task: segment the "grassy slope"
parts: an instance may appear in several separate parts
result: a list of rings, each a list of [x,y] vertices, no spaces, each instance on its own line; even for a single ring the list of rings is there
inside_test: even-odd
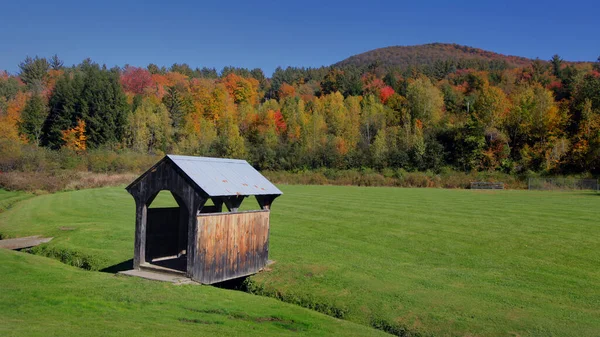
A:
[[[20,201],[32,197],[32,195],[27,193],[10,191],[0,190],[0,213],[8,209]]]
[[[314,336],[322,335],[384,335],[378,331],[345,321],[336,320],[309,310],[270,299],[206,286],[180,286],[97,272],[84,271],[53,260],[24,253],[0,250],[0,323],[0,336],[197,336],[294,335]]]
[[[283,186],[286,195],[275,201],[272,216],[270,257],[277,261],[272,272],[253,276],[253,281],[267,293],[277,293],[288,301],[302,303],[322,303],[338,309],[347,319],[364,324],[377,320],[416,331],[441,335],[527,335],[594,336],[600,329],[600,227],[600,196],[589,193],[564,193],[517,191],[483,192],[455,190],[374,188],[319,186]],[[122,189],[106,188],[41,196],[21,202],[0,216],[0,234],[12,236],[42,234],[56,236],[50,245],[84,251],[99,257],[98,267],[102,268],[132,258],[134,203]]]

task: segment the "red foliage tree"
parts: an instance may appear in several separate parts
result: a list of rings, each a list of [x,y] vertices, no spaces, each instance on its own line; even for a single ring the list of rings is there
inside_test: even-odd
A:
[[[393,88],[389,86],[384,86],[380,91],[379,97],[381,101],[381,102],[385,104],[387,101],[395,92]]]
[[[131,66],[127,66],[124,70],[121,76],[121,82],[124,90],[129,93],[138,94],[143,94],[146,88],[151,86],[154,84],[151,73],[145,69]]]
[[[280,135],[284,133],[287,129],[287,125],[282,114],[279,109],[274,113],[273,118],[275,122],[276,130],[277,134]]]

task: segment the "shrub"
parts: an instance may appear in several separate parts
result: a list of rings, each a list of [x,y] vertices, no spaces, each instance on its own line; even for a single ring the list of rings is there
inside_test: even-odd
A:
[[[39,245],[41,246],[32,247],[27,251],[33,254],[39,255],[55,259],[60,261],[63,263],[80,268],[94,271],[99,270],[100,262],[92,256],[65,248],[61,248],[45,245]]]

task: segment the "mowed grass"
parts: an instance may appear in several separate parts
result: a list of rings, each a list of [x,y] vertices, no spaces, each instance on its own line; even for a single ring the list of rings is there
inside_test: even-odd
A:
[[[0,336],[261,336],[326,336],[335,335],[384,336],[383,332],[350,322],[340,320],[294,305],[268,298],[207,286],[184,285],[180,286],[107,273],[83,270],[40,256],[0,249]],[[10,232],[10,236],[40,234],[56,237],[48,246],[96,257],[96,269],[105,267],[114,262],[130,258],[130,242],[118,236],[131,237],[132,227],[128,223],[130,216],[121,189],[99,189],[40,196],[23,203],[14,202],[33,197],[23,193],[0,191],[0,205],[11,205],[15,208],[0,215],[0,233]],[[100,212],[96,212],[99,203],[106,207]]]
[[[443,336],[598,336],[600,323],[600,196],[590,192],[476,191],[462,190],[376,188],[320,186],[281,186],[285,194],[274,202],[272,216],[270,258],[276,261],[271,271],[252,276],[250,286],[252,291],[317,309],[366,326],[374,326],[391,332]],[[39,196],[19,202],[0,216],[0,234],[6,236],[47,235],[56,237],[48,246],[82,252],[94,257],[95,269],[101,269],[131,258],[133,249],[134,205],[132,198],[121,188],[104,188]],[[244,207],[254,206],[255,201],[247,200]],[[99,274],[77,271],[86,277]],[[213,289],[209,287],[197,287],[193,289]],[[168,203],[165,198],[156,202]]]
[[[32,197],[32,195],[27,193],[21,192],[10,191],[0,190],[0,213],[8,209],[18,202],[26,199]]]
[[[359,325],[329,317],[300,307],[280,302],[276,300],[207,286],[179,286],[129,277],[81,270],[44,257],[0,249],[0,331],[0,336],[255,336],[319,336],[338,335],[383,336],[382,332]]]
[[[600,332],[600,195],[589,192],[479,191],[463,190],[288,186],[284,189],[285,195],[275,201],[272,214],[271,255],[278,262],[272,273],[257,275],[253,280],[268,293],[278,292],[288,298],[315,297],[319,302],[332,303],[347,311],[346,319],[367,324],[381,320],[413,332],[432,333],[436,335],[525,336],[598,336]]]

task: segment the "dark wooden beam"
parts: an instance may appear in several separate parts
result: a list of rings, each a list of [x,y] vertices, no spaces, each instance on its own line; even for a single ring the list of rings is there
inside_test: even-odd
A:
[[[269,210],[271,207],[272,203],[277,196],[278,198],[278,195],[255,195],[256,199],[261,209]]]
[[[237,212],[241,204],[245,197],[246,196],[240,195],[235,196],[223,197],[222,199],[227,208],[230,212]]]

